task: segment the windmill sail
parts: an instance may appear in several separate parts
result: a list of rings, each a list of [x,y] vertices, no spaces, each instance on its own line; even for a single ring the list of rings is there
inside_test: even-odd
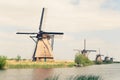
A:
[[[43,8],[42,11],[41,20],[40,21],[39,32],[41,31],[43,21],[44,13],[45,8]]]
[[[88,53],[91,52],[96,52],[96,50],[86,50],[86,40],[84,38],[84,49],[80,52],[86,57],[88,57]]]

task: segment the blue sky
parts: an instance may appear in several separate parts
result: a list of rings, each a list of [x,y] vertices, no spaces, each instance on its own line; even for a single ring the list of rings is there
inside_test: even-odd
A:
[[[119,3],[120,5],[120,0],[106,0],[104,4],[102,6],[107,9],[117,10],[116,11],[118,10],[119,11],[120,11],[120,7]]]
[[[14,0],[9,1],[5,0],[0,0],[0,38],[0,47],[1,47],[0,51],[0,55],[5,55],[9,57],[16,57],[18,54],[22,56],[22,58],[31,58],[32,56],[35,44],[34,43],[29,37],[30,36],[22,35],[16,35],[15,33],[18,31],[31,32],[38,31],[38,30],[40,15],[42,8],[46,6],[47,10],[45,14],[45,18],[43,26],[43,29],[47,31],[62,31],[65,33],[63,37],[59,38],[56,37],[55,41],[54,50],[54,55],[55,59],[65,60],[69,60],[74,59],[75,51],[72,50],[75,49],[83,49],[83,40],[86,39],[87,41],[87,49],[94,49],[98,50],[100,47],[101,51],[101,54],[107,55],[111,57],[115,57],[117,59],[115,60],[120,60],[120,41],[120,36],[119,38],[120,30],[120,4],[119,6],[120,1],[118,0],[66,0],[35,0],[37,1],[29,0],[22,0],[17,2]],[[90,53],[89,56],[92,59],[94,59],[97,53]]]

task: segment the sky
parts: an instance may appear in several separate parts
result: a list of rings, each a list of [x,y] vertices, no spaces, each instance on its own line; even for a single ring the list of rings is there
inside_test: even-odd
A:
[[[14,58],[18,55],[19,55],[23,58],[31,59],[34,51],[35,43],[30,39],[28,35],[17,35],[16,32],[38,32],[38,30],[40,19],[42,8],[45,7],[45,15],[43,24],[42,29],[45,31],[60,32],[64,32],[64,35],[59,37],[55,37],[54,51],[54,58],[57,60],[74,60],[75,54],[78,52],[73,49],[78,49],[82,50],[84,46],[83,45],[84,39],[86,39],[87,49],[92,50],[90,49],[97,50],[96,54],[92,52],[90,53],[89,54],[89,58],[93,60],[99,52],[98,50],[100,49],[100,53],[104,55],[105,56],[114,57],[116,61],[117,60],[120,60],[120,36],[119,38],[120,30],[120,0],[18,0],[20,1],[12,0],[0,0],[0,51],[0,55],[4,55],[8,57],[9,58]]]

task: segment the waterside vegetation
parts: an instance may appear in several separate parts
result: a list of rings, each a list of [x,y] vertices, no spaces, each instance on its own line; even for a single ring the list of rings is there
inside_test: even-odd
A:
[[[22,59],[21,60],[21,56],[17,56],[17,57],[13,59],[14,58],[10,59],[6,59],[8,58],[4,56],[0,56],[0,69],[2,69],[7,68],[5,69],[14,68],[58,68],[71,67],[75,67],[73,66],[80,67],[87,66],[97,64],[108,64],[113,63],[115,62],[108,61],[98,62],[89,60],[89,58],[88,58],[83,55],[79,53],[78,52],[75,56],[75,60],[73,61],[58,61],[44,62],[38,62],[40,61],[33,62],[32,60]],[[117,61],[116,63],[118,63]]]
[[[75,60],[76,66],[80,67],[85,66],[93,65],[94,64],[93,61],[89,60],[89,58],[88,58],[83,55],[79,53],[78,52],[75,56]]]
[[[0,69],[4,69],[6,64],[6,59],[8,59],[4,56],[0,56]]]
[[[72,67],[76,64],[74,62],[70,61],[66,62],[68,61],[63,61],[49,62],[34,62],[26,60],[27,61],[18,61],[12,60],[8,60],[7,63],[6,67],[9,68],[57,68],[68,67]]]
[[[68,78],[64,80],[102,80],[102,78],[98,76],[92,75],[78,75],[76,76],[71,76]],[[53,76],[55,77],[46,78],[45,80],[60,80],[59,76]]]

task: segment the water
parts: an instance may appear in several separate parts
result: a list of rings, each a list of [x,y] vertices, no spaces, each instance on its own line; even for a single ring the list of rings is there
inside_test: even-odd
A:
[[[73,67],[75,68],[61,68],[45,69],[14,69],[0,70],[0,80],[43,80],[48,77],[56,75],[59,75],[61,80],[63,80],[68,77],[72,75],[72,76],[75,75],[73,76],[78,75],[90,75],[88,74],[98,75],[102,77],[103,79],[104,80],[120,80],[120,64],[108,64],[106,65],[96,65],[85,67],[79,68]]]

